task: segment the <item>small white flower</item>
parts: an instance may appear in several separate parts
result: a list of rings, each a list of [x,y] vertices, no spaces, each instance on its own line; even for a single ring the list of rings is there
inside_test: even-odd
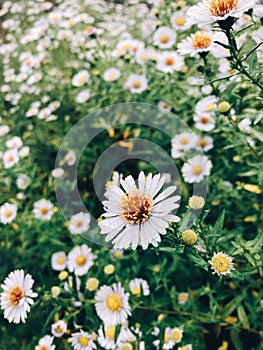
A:
[[[171,73],[175,71],[179,71],[184,65],[184,61],[181,56],[179,56],[176,52],[170,51],[165,51],[158,54],[157,58],[157,62],[156,69],[162,71],[166,73]]]
[[[198,155],[190,159],[189,160],[188,162],[183,165],[182,169],[182,173],[185,181],[189,183],[197,183],[201,182],[204,178],[205,176],[209,176],[212,166],[211,162],[206,156]]]
[[[186,16],[185,11],[177,11],[172,15],[170,20],[172,25],[174,29],[179,30],[185,30],[189,28],[190,26],[190,25],[186,23]]]
[[[59,321],[53,324],[52,324],[51,328],[51,332],[54,336],[60,338],[58,337],[62,337],[64,333],[65,333],[67,329],[67,325],[66,324],[63,320],[59,320]]]
[[[16,217],[18,208],[16,204],[4,203],[0,208],[0,222],[4,224],[11,223]]]
[[[212,115],[211,113],[202,113],[204,114],[200,114],[194,115],[195,127],[200,130],[205,131],[210,131],[214,129],[215,127],[215,123],[216,123],[215,119]]]
[[[21,321],[24,323],[27,317],[27,313],[30,311],[30,307],[34,302],[32,298],[37,297],[37,293],[32,292],[32,288],[34,281],[29,273],[25,275],[24,270],[15,270],[8,275],[1,286],[3,290],[0,296],[1,308],[4,312],[4,318],[8,319],[9,322],[20,323]]]
[[[176,34],[175,31],[168,27],[162,26],[163,27],[159,27],[153,36],[153,44],[163,49],[171,48],[175,43],[176,38]]]
[[[73,347],[74,350],[89,350],[96,349],[96,346],[93,340],[93,335],[83,331],[84,330],[80,330],[80,332],[72,333],[71,339],[71,343]]]
[[[51,260],[51,265],[53,269],[53,270],[58,271],[62,271],[66,268],[67,264],[67,257],[65,252],[64,251],[60,251],[53,254],[52,253]]]
[[[167,113],[171,111],[171,105],[168,105],[170,104],[164,101],[160,101],[158,104],[158,106],[159,110],[163,113]]]
[[[40,200],[34,203],[33,208],[33,213],[36,218],[41,220],[45,220],[49,221],[53,215],[54,213],[53,209],[54,207],[52,203],[49,200],[43,199]]]
[[[68,166],[73,166],[75,164],[76,160],[76,156],[74,151],[70,151],[66,154],[65,158],[65,162],[66,161]]]
[[[89,100],[90,96],[90,91],[87,89],[86,89],[82,91],[77,94],[76,98],[76,102],[80,103],[84,103]]]
[[[189,293],[183,292],[182,292],[178,294],[178,302],[180,305],[184,305],[187,301],[189,297]]]
[[[150,294],[150,290],[148,282],[145,280],[140,278],[136,278],[132,280],[131,280],[129,284],[130,290],[132,294],[137,296],[140,297],[142,293],[142,295],[147,296]]]
[[[211,137],[207,136],[198,136],[197,145],[196,143],[196,148],[202,150],[206,152],[213,148],[213,139]]]
[[[81,212],[72,216],[69,223],[69,231],[73,234],[80,234],[84,233],[89,229],[90,221],[91,219],[89,214],[87,213]]]
[[[65,172],[63,168],[56,168],[52,170],[52,173],[51,173],[54,178],[59,178],[63,176]]]
[[[121,73],[119,69],[113,67],[108,69],[104,72],[103,77],[103,79],[108,82],[116,81],[121,75]]]
[[[17,150],[15,149],[11,149],[4,152],[2,159],[3,161],[3,165],[5,169],[11,168],[16,164],[17,164],[19,160],[19,156]]]
[[[92,253],[91,248],[90,248],[85,244],[84,244],[80,246],[77,246],[70,251],[68,255],[68,263],[67,261],[68,268],[70,272],[74,272],[76,276],[81,276],[85,275],[90,268],[94,264],[94,260],[97,256]]]
[[[23,175],[19,175],[16,181],[16,184],[19,189],[22,190],[26,189],[30,184],[31,180],[30,177],[25,174],[21,174]]]
[[[191,25],[196,24],[200,27],[217,22],[223,21],[230,17],[234,17],[237,18],[241,17],[243,13],[250,9],[254,7],[256,1],[252,0],[204,0],[193,6],[187,11],[187,23]]]
[[[10,129],[8,125],[4,125],[0,126],[0,136],[3,136],[7,134],[8,133]]]
[[[130,307],[128,302],[129,294],[130,293],[126,293],[120,283],[112,285],[112,287],[108,286],[102,286],[97,293],[95,297],[96,302],[95,306],[97,314],[106,325],[111,325],[115,326],[119,324],[123,324],[131,313]]]
[[[6,147],[10,149],[19,149],[23,144],[23,143],[20,137],[16,136],[15,136],[10,139],[6,141]]]
[[[215,112],[215,111],[217,107],[217,98],[214,96],[207,96],[199,101],[196,105],[195,108],[195,113],[199,115],[204,114]]]
[[[171,142],[172,142],[172,149],[171,154],[174,159],[180,158],[185,156],[189,150],[195,148],[197,138],[195,134],[191,132],[183,132],[179,134],[174,136]]]
[[[35,348],[35,350],[55,350],[55,345],[53,345],[53,337],[48,335],[47,335],[40,339],[38,344]]]
[[[129,76],[129,77],[124,85],[124,88],[130,90],[131,93],[141,93],[147,89],[148,83],[146,77],[143,75],[133,74]]]
[[[82,86],[88,82],[90,77],[90,75],[88,71],[86,70],[81,70],[81,71],[77,73],[77,74],[73,76],[72,81],[72,85],[78,87]]]

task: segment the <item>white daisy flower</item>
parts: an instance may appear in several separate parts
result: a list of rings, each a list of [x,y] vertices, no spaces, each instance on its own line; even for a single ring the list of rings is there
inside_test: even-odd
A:
[[[30,152],[30,148],[27,146],[25,146],[21,148],[18,152],[19,157],[24,158],[28,156]]]
[[[124,179],[120,179],[120,183],[123,189],[116,185],[112,185],[107,194],[108,200],[103,202],[104,208],[106,212],[103,216],[106,218],[99,223],[101,234],[106,234],[106,241],[113,240],[114,249],[122,249],[131,246],[134,251],[139,244],[145,249],[151,244],[157,246],[161,239],[160,236],[166,233],[166,229],[170,222],[177,222],[181,220],[176,216],[170,213],[179,206],[176,202],[180,201],[180,196],[175,196],[169,197],[176,191],[176,186],[170,186],[158,195],[166,179],[159,174],[153,176],[151,173],[146,177],[144,173],[140,172],[138,180],[138,188],[132,176],[129,176]]]
[[[192,344],[188,344],[186,345],[185,345],[181,347],[178,348],[178,350],[192,350],[193,348],[192,349]]]
[[[222,252],[218,252],[220,253],[214,253],[213,257],[212,258],[209,262],[213,271],[213,274],[224,275],[230,274],[232,269],[234,269],[233,258]]]
[[[0,126],[0,136],[3,136],[7,134],[8,133],[10,129],[8,125],[4,125]]]
[[[0,208],[0,222],[4,224],[7,224],[12,222],[16,217],[18,208],[16,204],[4,203]]]
[[[53,169],[51,173],[54,178],[59,178],[63,176],[65,172],[63,168],[58,167],[58,168]]]
[[[84,103],[89,100],[90,96],[90,91],[87,89],[84,90],[79,92],[76,97],[76,102],[80,103]]]
[[[79,331],[81,332],[72,333],[71,339],[71,343],[72,345],[74,350],[89,350],[96,349],[96,346],[93,340],[93,335],[90,334],[81,330]]]
[[[170,104],[164,101],[160,101],[158,104],[158,106],[159,110],[163,113],[167,113],[171,111],[171,105],[168,105]]]
[[[27,314],[30,310],[30,305],[34,304],[33,298],[37,297],[37,293],[32,292],[32,288],[34,281],[29,273],[25,275],[24,270],[15,270],[8,275],[1,286],[3,290],[0,296],[1,307],[4,311],[4,318],[8,319],[8,321],[16,323],[25,322]]]
[[[38,344],[35,348],[35,350],[55,350],[55,345],[53,345],[53,337],[48,335],[47,335],[40,339]]]
[[[62,271],[66,268],[67,264],[67,257],[65,252],[64,251],[60,251],[53,254],[52,253],[51,260],[51,265],[53,269],[53,270],[58,271]]]
[[[108,326],[104,326],[104,330],[103,332],[103,328],[101,325],[98,331],[98,338],[97,340],[100,346],[104,348],[102,349],[108,349],[115,350],[116,348],[115,336],[116,334],[116,326],[106,325]]]
[[[18,163],[19,159],[19,157],[18,153],[16,149],[10,149],[5,152],[4,153],[2,158],[3,162],[3,165],[5,169],[12,168],[14,165]]]
[[[179,134],[174,136],[171,142],[172,144],[171,156],[175,159],[180,158],[185,156],[189,150],[195,148],[196,144],[196,136],[194,133],[188,132],[183,132]]]
[[[51,332],[54,336],[59,338],[63,336],[63,335],[66,331],[67,329],[67,325],[63,320],[59,320],[59,321],[53,324],[52,324],[51,328]]]
[[[166,51],[159,53],[157,57],[157,62],[156,69],[162,71],[166,73],[171,73],[175,71],[179,71],[184,65],[184,61],[182,57],[177,54],[176,52],[170,51]]]
[[[213,55],[218,49],[218,44],[215,43],[215,41],[221,42],[225,42],[225,37],[223,33],[213,33],[209,31],[201,30],[190,35],[190,36],[178,43],[178,53],[182,55],[187,55],[194,56],[201,53],[206,52],[211,52]]]
[[[86,232],[89,228],[91,219],[89,214],[87,213],[81,212],[72,216],[69,222],[69,226],[68,226],[70,233],[75,234],[81,234]]]
[[[129,284],[130,290],[132,294],[138,296],[136,297],[140,297],[142,293],[142,295],[147,296],[150,294],[150,290],[148,282],[145,280],[140,278],[136,278],[132,280],[131,280]]]
[[[15,136],[10,139],[6,141],[6,147],[10,149],[19,149],[23,144],[23,143],[20,137],[16,136]]]
[[[130,90],[131,93],[141,93],[146,90],[148,86],[148,82],[145,76],[143,75],[133,74],[129,76],[125,84],[124,83],[124,88]]]
[[[206,156],[198,155],[190,159],[188,162],[184,164],[182,168],[182,172],[184,179],[187,183],[197,183],[201,182],[204,178],[205,176],[209,176],[212,166],[211,162]]]
[[[113,67],[108,69],[104,72],[103,77],[103,79],[108,82],[116,81],[121,75],[121,73],[119,69]]]
[[[72,79],[72,85],[78,87],[82,86],[88,82],[90,77],[90,75],[88,71],[86,70],[81,70],[81,71],[74,75]]]
[[[94,260],[97,256],[92,253],[91,248],[90,248],[85,244],[84,244],[80,246],[77,246],[70,251],[68,255],[68,260],[67,265],[70,272],[74,272],[76,276],[81,276],[85,275],[90,268],[94,264]]]
[[[102,286],[97,293],[95,297],[96,302],[95,306],[97,314],[106,325],[111,325],[116,326],[116,325],[125,323],[128,317],[131,313],[130,307],[128,301],[129,293],[125,293],[124,289],[121,285],[121,283],[114,283],[112,287],[108,286]]]
[[[176,39],[176,35],[175,31],[168,27],[162,26],[157,29],[153,36],[153,44],[163,49],[171,48],[175,43]]]
[[[44,199],[41,199],[33,204],[33,213],[35,217],[36,218],[44,221],[45,220],[49,221],[53,215],[54,213],[53,209],[54,207],[52,203],[48,200]]]
[[[30,177],[25,174],[21,174],[23,175],[19,175],[16,181],[16,184],[19,189],[22,190],[26,189],[30,184],[31,180]]]
[[[217,105],[217,98],[214,96],[207,96],[199,101],[196,105],[195,108],[195,113],[201,115],[199,114],[207,113],[211,113],[216,111]]]
[[[65,159],[65,160],[68,166],[73,166],[75,164],[76,160],[76,156],[74,151],[70,151],[66,154]]]
[[[204,0],[193,6],[187,11],[187,23],[191,25],[196,24],[200,27],[217,22],[223,21],[230,17],[234,17],[237,18],[241,17],[243,13],[250,9],[254,7],[256,1],[252,0]]]
[[[178,294],[178,302],[180,305],[184,305],[188,300],[189,296],[189,293],[183,292],[182,292]]]
[[[213,148],[213,139],[211,137],[207,136],[198,136],[198,138],[196,146],[197,149],[202,150],[206,152]]]
[[[143,48],[139,50],[136,53],[135,59],[137,63],[142,65],[146,63],[147,61],[151,59],[152,55],[152,52],[150,50]]]
[[[211,114],[207,113],[204,113],[200,115],[194,115],[195,127],[200,130],[205,131],[210,131],[214,129],[215,127],[215,123],[216,123],[215,119]]]
[[[177,30],[184,30],[188,29],[191,25],[187,24],[186,21],[186,15],[185,11],[181,11],[183,10],[175,12],[175,13],[172,15],[170,20],[173,28]]]

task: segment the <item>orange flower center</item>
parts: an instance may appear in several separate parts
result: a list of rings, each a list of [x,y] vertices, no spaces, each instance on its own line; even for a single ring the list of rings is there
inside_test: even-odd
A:
[[[9,300],[12,306],[14,306],[18,305],[20,301],[24,296],[24,290],[19,286],[15,286],[17,287],[12,288],[9,295]]]
[[[204,116],[202,117],[201,117],[200,121],[202,122],[200,123],[207,124],[209,121],[209,117]]]
[[[209,0],[208,3],[208,7],[210,14],[214,16],[218,16],[222,17],[227,14],[234,9],[236,9],[237,8],[239,4],[239,0]]]
[[[211,34],[205,31],[199,31],[195,33],[193,37],[193,43],[192,41],[193,48],[198,49],[203,49],[208,47],[212,42],[212,38]]]
[[[10,154],[7,158],[7,161],[10,162],[14,161],[14,157],[11,155]]]
[[[10,210],[6,210],[5,213],[6,218],[10,218],[12,214],[12,211]]]
[[[171,57],[167,57],[165,60],[165,64],[168,66],[172,66],[174,63],[174,59]]]
[[[76,258],[76,262],[78,266],[83,266],[86,262],[87,260],[85,256],[84,255],[80,255]]]
[[[207,144],[205,139],[200,139],[198,142],[201,147],[205,147]]]
[[[192,166],[192,171],[193,175],[197,175],[196,176],[201,174],[203,170],[202,166],[200,165],[196,165]]]
[[[81,227],[83,226],[83,221],[79,221],[76,223],[76,227],[80,228]]]
[[[42,207],[44,208],[41,208],[41,213],[42,215],[46,215],[48,213],[48,209],[46,207]]]
[[[133,87],[136,88],[136,89],[141,87],[141,85],[140,81],[137,80],[133,82]]]
[[[164,36],[163,34],[160,38],[160,42],[164,44],[168,43],[169,41],[169,36],[164,34]]]
[[[128,193],[122,198],[122,202],[121,207],[123,213],[120,217],[128,222],[128,223],[133,224],[141,224],[148,220],[149,217],[151,213],[153,206],[152,201],[148,196],[137,194],[139,193]]]
[[[175,21],[178,26],[183,26],[185,23],[185,19],[182,17],[180,17],[175,20],[177,21]]]
[[[181,140],[180,138],[180,144],[183,145],[187,145],[189,142],[190,141],[186,138],[182,138]]]

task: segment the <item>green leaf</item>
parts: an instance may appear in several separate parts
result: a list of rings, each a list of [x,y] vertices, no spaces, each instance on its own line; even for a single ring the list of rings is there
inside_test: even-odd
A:
[[[256,51],[253,51],[250,56],[249,63],[249,72],[253,74],[254,72],[255,74],[255,71],[258,65],[258,60]]]
[[[238,295],[227,304],[224,306],[222,316],[221,314],[222,319],[225,319],[231,315],[233,311],[237,309],[237,308],[241,303],[244,297],[242,294],[240,295]]]
[[[250,328],[249,321],[246,313],[244,308],[242,304],[240,304],[237,308],[237,310],[238,318],[242,325],[248,328]]]
[[[221,214],[219,216],[214,226],[213,231],[217,233],[220,233],[222,230],[224,225],[225,215],[225,211],[223,210]]]

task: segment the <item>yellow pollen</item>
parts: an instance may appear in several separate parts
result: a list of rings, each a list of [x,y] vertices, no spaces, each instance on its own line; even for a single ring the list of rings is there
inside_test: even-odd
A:
[[[183,294],[179,296],[180,301],[183,302],[187,301],[188,297],[186,294]]]
[[[45,207],[43,207],[43,209],[42,207],[40,211],[42,215],[46,215],[48,213],[48,209]]]
[[[5,213],[6,218],[10,218],[12,214],[12,211],[10,210],[6,210]]]
[[[192,171],[193,175],[197,175],[196,176],[201,174],[203,170],[202,166],[200,165],[194,165],[196,166],[192,166]]]
[[[206,140],[204,139],[200,139],[198,142],[199,146],[203,147],[202,148],[206,146],[207,144]]]
[[[106,331],[106,337],[109,339],[114,340],[115,336],[116,328],[115,326],[111,326],[107,328]]]
[[[212,42],[212,38],[211,34],[205,31],[197,31],[193,36],[193,40],[192,44],[194,49],[203,49],[208,47]]]
[[[81,84],[84,84],[86,82],[86,78],[83,74],[83,76],[81,76],[78,78],[78,82]]]
[[[229,13],[231,11],[237,8],[239,4],[239,0],[209,0],[208,3],[208,8],[211,15],[214,16],[222,17]]]
[[[87,260],[85,256],[84,255],[80,255],[76,258],[76,262],[78,266],[83,266],[86,262]]]
[[[20,286],[16,286],[12,288],[9,294],[9,299],[11,306],[15,306],[19,304],[20,300],[24,297],[24,291]]]
[[[174,59],[171,57],[167,57],[165,60],[165,64],[168,66],[172,66],[174,63]]]
[[[141,82],[137,80],[133,82],[133,87],[136,88],[136,89],[141,87]]]
[[[140,286],[137,286],[132,289],[132,294],[137,296],[138,298],[141,294],[141,290]]]
[[[231,263],[229,258],[225,256],[221,255],[216,255],[218,256],[213,257],[212,262],[212,266],[215,271],[221,273],[225,273],[229,271],[231,267]]]
[[[56,332],[60,334],[63,333],[63,329],[58,325],[55,330]]]
[[[169,42],[169,36],[167,35],[162,35],[160,38],[160,42],[163,44],[165,44]]]
[[[183,26],[185,23],[185,19],[182,17],[176,18],[176,21],[175,21],[178,26]]]
[[[118,294],[114,293],[110,295],[106,298],[106,305],[109,310],[113,312],[118,312],[122,307],[122,302],[121,298]]]
[[[169,339],[169,336],[166,332],[164,335],[164,343],[168,343]]]
[[[152,200],[149,196],[141,195],[136,192],[134,193],[128,193],[124,196],[122,198],[122,205],[121,203],[122,214],[120,217],[126,221],[131,224],[141,224],[148,220],[149,217],[151,213],[153,206]]]
[[[79,344],[82,346],[87,346],[89,343],[89,339],[85,336],[81,335],[79,338]]]
[[[65,258],[64,257],[60,257],[57,259],[57,263],[60,265],[64,264],[65,262]]]

